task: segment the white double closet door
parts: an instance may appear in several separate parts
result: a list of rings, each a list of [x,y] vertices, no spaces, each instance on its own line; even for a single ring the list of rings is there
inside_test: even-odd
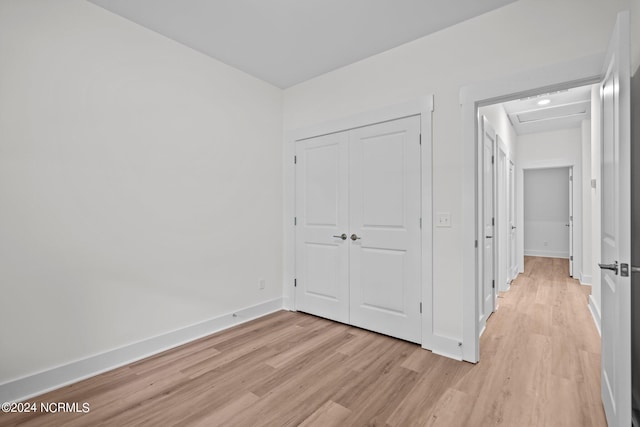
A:
[[[298,310],[414,342],[421,342],[421,251],[420,126],[420,116],[414,116],[296,142],[296,274],[295,305]]]

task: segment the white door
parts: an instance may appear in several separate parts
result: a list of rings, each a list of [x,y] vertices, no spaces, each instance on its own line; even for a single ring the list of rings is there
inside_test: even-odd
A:
[[[506,291],[508,282],[508,249],[509,235],[508,228],[507,181],[507,159],[504,144],[498,134],[495,139],[497,143],[496,184],[496,223],[495,230],[496,234],[494,240],[497,247],[497,272],[496,277],[498,285],[495,289],[494,296],[495,301],[494,306],[498,308],[498,291]]]
[[[567,225],[569,232],[569,276],[573,277],[574,264],[573,260],[574,250],[573,236],[574,232],[573,209],[573,167],[568,168],[569,172],[568,180],[569,190],[569,196],[568,200],[569,206],[569,216]]]
[[[628,273],[630,257],[631,214],[630,201],[630,79],[629,46],[629,12],[621,12],[618,17],[607,53],[601,86],[602,110],[602,185],[601,248],[602,324],[601,392],[607,420],[609,426],[631,426],[631,333],[630,278]]]
[[[350,259],[350,324],[414,342],[421,342],[421,337],[420,212],[421,201],[420,188],[420,118],[416,116],[353,130],[350,135],[349,233]]]
[[[516,251],[516,229],[517,227],[515,223],[516,219],[515,210],[516,203],[515,196],[515,168],[513,162],[509,161],[509,203],[509,258],[510,272],[509,279],[510,281],[516,278],[518,270]]]
[[[487,120],[483,117],[481,129],[482,129],[483,153],[482,151],[483,173],[483,242],[481,243],[483,248],[483,280],[481,281],[480,292],[481,297],[479,311],[479,332],[483,332],[488,318],[494,310],[494,288],[495,284],[494,273],[494,164],[495,132]]]
[[[344,132],[296,142],[296,277],[295,300],[296,309],[345,323],[349,322],[349,297],[348,282],[349,278],[348,261],[349,241],[345,240],[348,232],[348,134]]]

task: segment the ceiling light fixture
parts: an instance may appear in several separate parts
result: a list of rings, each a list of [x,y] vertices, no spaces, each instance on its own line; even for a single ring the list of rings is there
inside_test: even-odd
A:
[[[547,105],[552,101],[549,99],[542,99],[537,102],[537,105],[541,106],[546,105]]]

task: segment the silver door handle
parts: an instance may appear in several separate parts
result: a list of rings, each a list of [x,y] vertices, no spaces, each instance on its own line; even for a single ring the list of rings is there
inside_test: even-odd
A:
[[[517,228],[517,227],[512,225],[511,228],[513,230]]]
[[[346,233],[342,233],[341,235],[334,235],[331,237],[337,238],[341,238],[339,239],[346,240],[347,238],[347,237]]]
[[[361,239],[361,237],[358,237],[355,233],[350,236],[350,237],[352,241],[355,241]]]
[[[599,262],[598,266],[602,269],[612,270],[617,276],[618,272],[618,263],[616,260],[614,264],[600,264]]]
[[[493,238],[493,236],[486,236],[484,237],[488,239]]]

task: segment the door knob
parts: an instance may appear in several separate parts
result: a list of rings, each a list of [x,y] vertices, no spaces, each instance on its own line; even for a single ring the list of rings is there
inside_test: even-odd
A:
[[[614,264],[600,264],[599,262],[598,266],[602,269],[605,269],[614,271],[614,274],[618,275],[618,263],[616,260]]]
[[[513,230],[517,228],[517,227],[512,225],[511,228]]]
[[[350,237],[352,241],[355,241],[362,238],[360,237],[358,237],[355,233],[350,236]]]
[[[494,237],[490,235],[486,235],[488,236],[485,236],[485,238],[489,239]]]
[[[347,237],[346,233],[342,233],[341,235],[334,235],[331,237],[337,238],[341,238],[339,239],[346,240],[347,238]]]

